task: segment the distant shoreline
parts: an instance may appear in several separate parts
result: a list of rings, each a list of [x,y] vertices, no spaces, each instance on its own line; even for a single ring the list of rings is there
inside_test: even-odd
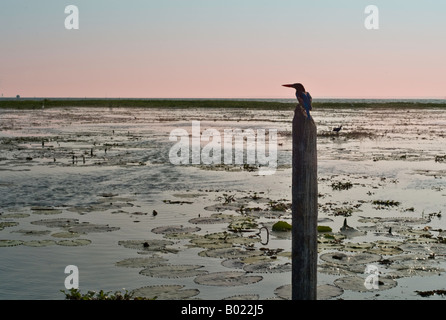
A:
[[[292,99],[163,99],[159,99],[101,98],[0,98],[0,109],[31,109],[54,108],[86,107],[113,108],[169,108],[176,109],[199,108],[234,108],[266,110],[291,110],[295,108],[297,102]],[[446,100],[438,99],[409,99],[405,100],[387,99],[315,99],[313,103],[313,108],[425,108],[446,108]]]

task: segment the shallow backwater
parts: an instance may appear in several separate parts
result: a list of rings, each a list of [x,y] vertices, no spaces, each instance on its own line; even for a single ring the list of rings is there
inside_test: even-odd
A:
[[[40,110],[0,110],[0,299],[64,299],[65,266],[76,265],[79,269],[79,283],[82,293],[91,290],[134,290],[147,287],[149,297],[156,295],[161,299],[222,299],[242,296],[246,299],[289,299],[291,242],[289,232],[272,232],[272,224],[281,220],[291,222],[291,131],[292,111],[185,109],[60,108]],[[444,290],[446,263],[446,209],[446,110],[438,109],[321,109],[313,112],[318,134],[319,225],[331,227],[332,233],[320,233],[318,282],[321,287],[320,298],[362,299],[443,299],[439,295],[423,298],[415,291]],[[278,169],[274,175],[260,176],[256,166],[226,165],[171,165],[168,152],[175,142],[169,141],[169,133],[177,127],[191,132],[192,121],[200,121],[201,129],[213,128],[221,132],[227,129],[278,129]],[[378,268],[379,288],[368,289],[364,284],[370,263]],[[340,134],[334,134],[331,129],[343,124]]]

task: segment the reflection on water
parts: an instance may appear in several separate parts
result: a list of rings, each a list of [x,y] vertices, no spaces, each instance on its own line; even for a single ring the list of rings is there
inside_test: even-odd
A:
[[[23,111],[0,110],[0,222],[17,222],[0,228],[0,240],[19,240],[25,243],[16,246],[0,247],[0,299],[63,299],[64,267],[71,264],[79,266],[81,290],[107,290],[134,289],[144,286],[162,284],[180,284],[200,290],[199,298],[220,299],[238,294],[257,294],[262,299],[275,297],[274,289],[290,282],[290,272],[263,274],[263,281],[239,288],[213,287],[195,283],[192,278],[166,279],[141,275],[138,269],[116,267],[115,262],[141,254],[118,245],[120,240],[164,239],[163,235],[150,232],[155,227],[171,225],[189,225],[192,218],[211,215],[204,208],[219,202],[230,193],[237,199],[254,194],[276,201],[280,199],[291,201],[291,129],[292,111],[192,109],[182,110],[144,109],[108,109],[67,108]],[[377,109],[323,109],[312,112],[318,126],[319,218],[335,231],[339,231],[347,217],[349,227],[364,228],[361,217],[430,217],[428,225],[416,226],[421,230],[427,227],[429,234],[422,238],[411,228],[399,234],[398,241],[436,239],[446,227],[441,216],[446,195],[444,180],[446,176],[446,161],[434,161],[446,153],[446,109],[412,109],[396,110],[381,108]],[[278,129],[278,170],[273,176],[261,176],[240,166],[175,166],[170,163],[168,154],[173,142],[169,141],[169,133],[176,128],[182,128],[190,132],[192,121],[200,121],[201,129],[213,128],[221,132],[225,129]],[[117,231],[80,234],[79,238],[92,240],[90,245],[68,247],[57,244],[58,239],[53,236],[60,229],[37,226],[31,222],[52,218],[77,219],[83,222],[119,227]],[[188,239],[176,239],[174,246],[179,252],[162,254],[173,264],[201,264],[208,272],[227,271],[219,259],[203,258],[197,255],[202,250],[188,247]],[[414,290],[437,290],[435,281],[404,278],[396,288],[380,292],[379,299],[417,298]],[[386,232],[368,232],[364,235],[343,241],[355,243],[388,240]],[[267,247],[290,250],[290,240],[273,234]],[[199,225],[203,234],[226,230],[226,224]],[[376,293],[345,291],[341,298],[372,298]],[[375,207],[372,200],[395,200],[401,204],[397,207]],[[321,272],[318,277],[320,284],[332,284],[337,277]],[[29,240],[56,240],[55,244],[41,247],[31,246]],[[333,190],[332,183],[349,181],[353,186],[348,190]],[[35,206],[59,208],[63,213],[51,215],[51,210],[32,210]],[[49,235],[28,234],[22,230],[49,230]],[[441,254],[437,254],[436,267],[446,268]],[[270,227],[272,219],[260,218],[259,222]],[[333,133],[332,128],[344,125],[339,134]],[[238,208],[226,212],[239,216]],[[383,274],[391,271],[382,265]],[[290,262],[285,255],[279,261]],[[255,204],[264,208],[267,204]]]

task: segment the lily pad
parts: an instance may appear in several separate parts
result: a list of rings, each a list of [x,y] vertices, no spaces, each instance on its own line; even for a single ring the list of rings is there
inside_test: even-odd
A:
[[[168,261],[168,260],[158,256],[151,256],[153,257],[130,258],[126,259],[116,262],[116,266],[120,267],[137,268],[143,268],[151,266],[158,266]]]
[[[76,238],[80,236],[80,234],[79,233],[71,232],[57,232],[59,233],[55,233],[51,234],[52,237],[59,238]]]
[[[191,233],[196,232],[201,230],[200,228],[196,227],[173,226],[172,226],[163,226],[152,229],[151,232],[157,234],[162,234],[181,233]]]
[[[88,245],[92,242],[90,240],[86,239],[73,239],[69,240],[61,240],[57,242],[58,245],[65,246],[83,246]]]
[[[258,239],[252,238],[240,236],[241,235],[225,232],[219,232],[217,233],[207,234],[203,236],[197,236],[191,239],[190,243],[194,246],[209,249],[216,249],[229,248],[236,244],[242,245],[246,245],[260,241]]]
[[[220,214],[213,214],[209,217],[200,217],[194,218],[189,220],[189,223],[196,224],[209,224],[228,223],[232,221],[233,216],[231,215],[219,213]]]
[[[194,282],[198,284],[214,286],[220,286],[229,287],[246,285],[256,283],[262,280],[264,278],[261,276],[252,276],[248,275],[244,272],[238,271],[229,271],[225,272],[217,272],[211,273],[204,275],[199,276],[194,279]]]
[[[69,232],[76,233],[84,234],[91,233],[104,232],[108,232],[115,231],[121,229],[118,227],[112,227],[108,225],[94,224],[87,222],[82,222],[84,223],[77,224],[70,227],[68,229]]]
[[[20,233],[27,236],[40,236],[49,234],[52,231],[46,230],[29,230],[19,229],[21,230],[11,231],[14,233]]]
[[[335,298],[343,294],[344,290],[336,286],[331,285],[327,284],[323,284],[325,285],[321,285],[317,286],[317,300],[326,300]],[[280,298],[286,300],[291,300],[292,290],[292,286],[289,284],[278,287],[278,288],[275,289],[274,293]]]
[[[355,275],[355,272],[346,269],[346,267],[342,265],[330,263],[321,263],[323,264],[318,264],[318,272],[330,275],[342,276]]]
[[[245,295],[238,295],[232,296],[222,299],[223,300],[259,300],[260,298],[260,296],[256,294],[247,294]]]
[[[290,263],[280,264],[275,264],[268,262],[260,262],[258,263],[250,264],[246,264],[243,268],[244,271],[254,273],[274,273],[291,272],[291,265]]]
[[[209,249],[201,252],[200,251],[199,256],[204,257],[219,258],[224,259],[235,259],[249,257],[254,256],[258,256],[264,254],[260,251],[254,250],[246,250],[239,248],[233,247],[228,248],[214,249]]]
[[[0,240],[0,247],[9,247],[13,246],[22,245],[24,242],[20,240]]]
[[[5,228],[9,227],[13,227],[19,225],[19,223],[15,222],[0,222],[0,231],[4,229]]]
[[[366,251],[371,249],[374,245],[373,243],[366,243],[368,242],[359,243],[347,242],[349,243],[344,243],[343,249],[347,251],[358,252],[358,251],[361,252]]]
[[[45,226],[51,228],[68,228],[78,224],[79,220],[77,219],[56,218],[54,219],[47,219],[36,221],[31,222],[31,224]]]
[[[201,292],[197,289],[182,289],[186,286],[182,285],[160,285],[158,286],[148,286],[136,289],[131,292],[133,296],[140,297],[151,298],[155,298],[158,300],[182,300],[189,299],[199,294]]]
[[[333,264],[347,265],[362,264],[367,264],[373,262],[379,261],[382,257],[380,255],[369,253],[365,253],[347,254],[340,252],[331,252],[320,255],[320,259]]]
[[[136,249],[141,251],[142,252],[150,252],[154,251],[165,252],[170,252],[175,253],[179,250],[166,248],[166,246],[171,245],[174,243],[172,241],[164,240],[159,240],[155,239],[153,240],[127,240],[119,241],[118,244],[123,246],[126,248]]]
[[[245,265],[245,263],[240,259],[225,259],[227,260],[223,260],[221,264],[226,267],[228,268],[243,269],[243,268]]]
[[[344,290],[336,286],[325,284],[326,285],[321,285],[317,287],[317,300],[327,300],[335,298],[343,294]]]
[[[29,241],[23,242],[23,245],[33,247],[43,247],[52,245],[56,245],[56,241],[52,240],[33,240]]]
[[[204,267],[203,266],[195,265],[160,265],[146,268],[140,271],[140,274],[152,277],[167,278],[179,278],[197,276],[207,274],[208,272],[204,270],[198,270]]]
[[[378,288],[368,289],[365,284],[367,278],[363,278],[358,276],[352,276],[335,279],[334,283],[335,285],[345,290],[349,290],[361,292],[376,291],[381,291],[393,288],[397,285],[396,281],[392,279],[383,277],[378,275]]]
[[[0,219],[17,219],[29,217],[30,215],[26,213],[8,213],[6,214],[0,214]]]

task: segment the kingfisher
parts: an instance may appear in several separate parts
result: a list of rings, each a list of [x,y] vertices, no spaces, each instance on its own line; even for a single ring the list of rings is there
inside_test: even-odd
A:
[[[294,88],[296,91],[296,97],[300,105],[306,110],[308,120],[309,119],[311,119],[310,112],[308,111],[312,110],[312,98],[309,92],[306,92],[305,88],[304,87],[301,83],[296,83],[292,84],[287,84],[281,85],[285,87]]]

